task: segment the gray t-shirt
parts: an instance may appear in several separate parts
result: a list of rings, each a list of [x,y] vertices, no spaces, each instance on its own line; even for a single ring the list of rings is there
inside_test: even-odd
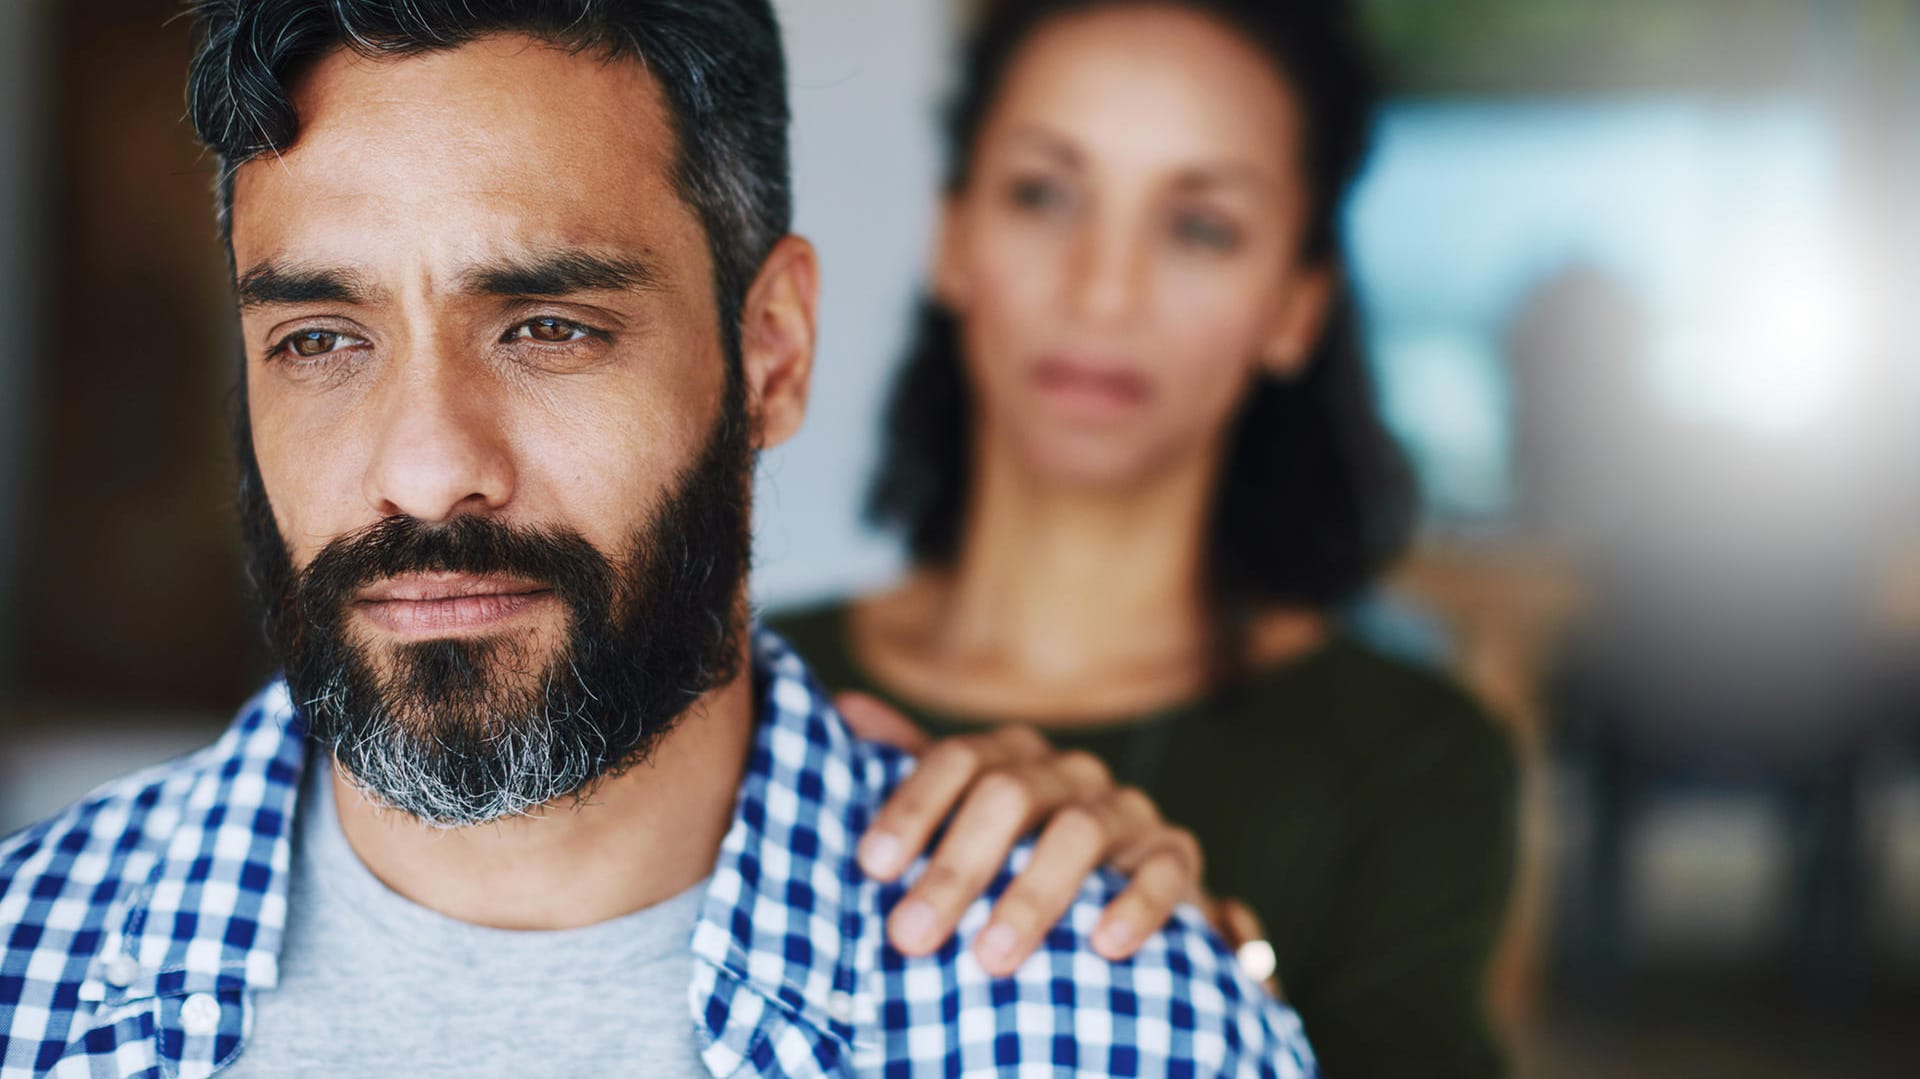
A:
[[[339,825],[327,760],[317,754],[299,803],[288,914],[278,988],[256,994],[253,1030],[229,1075],[243,1078],[297,1076],[523,1077],[537,1075],[707,1077],[697,1055],[689,993],[693,961],[689,946],[707,886],[705,881],[662,904],[597,925],[565,931],[512,931],[475,926],[443,916],[397,895],[375,878],[354,853]]]

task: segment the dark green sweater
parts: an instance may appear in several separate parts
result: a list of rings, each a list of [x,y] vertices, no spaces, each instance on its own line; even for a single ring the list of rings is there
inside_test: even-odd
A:
[[[1107,762],[1121,781],[1144,788],[1166,818],[1195,832],[1206,854],[1209,890],[1247,902],[1263,918],[1278,958],[1278,977],[1329,1078],[1496,1076],[1503,1061],[1483,1015],[1483,977],[1501,926],[1513,874],[1518,769],[1509,740],[1459,689],[1436,675],[1382,656],[1343,636],[1305,657],[1259,673],[1239,690],[1101,728],[1050,732],[1055,746],[1089,750]],[[844,605],[774,615],[767,623],[791,642],[830,691],[861,690],[891,703],[937,736],[979,727],[905,702],[868,677],[852,652]]]

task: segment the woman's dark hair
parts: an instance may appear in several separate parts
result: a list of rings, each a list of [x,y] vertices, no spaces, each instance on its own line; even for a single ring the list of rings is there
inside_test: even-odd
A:
[[[189,74],[188,110],[201,140],[221,158],[216,208],[223,240],[229,238],[233,170],[251,158],[291,146],[300,128],[288,87],[304,66],[337,47],[373,55],[404,55],[456,48],[488,33],[519,32],[569,48],[644,62],[663,88],[677,142],[675,181],[679,194],[700,216],[712,254],[723,335],[736,336],[739,307],[764,258],[790,227],[792,211],[788,142],[789,116],[780,33],[769,0],[194,0],[199,43]]]
[[[1217,633],[1232,651],[1253,611],[1275,604],[1328,608],[1354,597],[1403,551],[1416,516],[1414,483],[1406,459],[1380,420],[1349,289],[1342,288],[1324,332],[1298,378],[1260,380],[1237,416],[1212,511],[1207,564]],[[1305,119],[1303,157],[1311,210],[1303,257],[1337,269],[1341,254],[1340,218],[1345,197],[1369,150],[1376,91],[1350,11],[1336,0],[1009,0],[991,5],[966,46],[958,94],[947,116],[948,193],[965,186],[977,137],[1020,47],[1046,24],[1068,13],[1123,4],[1179,6],[1215,18],[1266,52],[1294,90]],[[909,356],[892,392],[879,467],[869,494],[868,515],[875,523],[903,529],[913,559],[925,565],[949,565],[957,555],[970,496],[974,400],[964,372],[956,318],[930,300],[919,309]]]

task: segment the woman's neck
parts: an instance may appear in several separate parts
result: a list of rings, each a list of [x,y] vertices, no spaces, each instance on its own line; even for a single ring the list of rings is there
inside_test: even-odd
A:
[[[1150,714],[1202,693],[1217,670],[1217,640],[1205,573],[1216,461],[1204,453],[1127,490],[1070,489],[1036,475],[1010,450],[983,438],[957,556],[951,568],[916,572],[902,588],[855,605],[850,642],[870,677],[916,706],[985,721],[1018,721],[1058,728],[1102,724]],[[1283,662],[1318,647],[1325,635],[1324,621],[1311,610],[1262,611],[1246,629],[1247,658],[1257,664]]]
[[[1202,690],[1210,673],[1210,635],[1203,574],[1204,543],[1211,493],[1211,468],[1199,461],[1124,491],[1065,489],[1022,468],[1012,455],[983,451],[975,461],[973,493],[956,563],[949,569],[917,573],[903,588],[855,607],[852,643],[863,664],[883,686],[920,706],[962,717],[1060,726],[1106,722],[1157,710]]]
[[[1169,471],[1148,483],[1122,490],[1069,490],[1041,479],[1004,454],[985,453],[977,463],[976,483],[957,560],[946,581],[943,609],[931,643],[950,658],[989,658],[1009,670],[1043,681],[1068,682],[1126,665],[1182,662],[1204,652],[1207,630],[1203,572],[1204,542],[1211,493],[1210,470],[1202,462]]]

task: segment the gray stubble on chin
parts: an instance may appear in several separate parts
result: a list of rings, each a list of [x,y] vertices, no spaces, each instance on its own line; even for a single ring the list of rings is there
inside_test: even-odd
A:
[[[439,828],[467,827],[528,814],[548,803],[578,796],[609,771],[607,741],[582,706],[595,698],[569,655],[547,665],[535,689],[498,685],[501,676],[526,671],[525,654],[514,642],[442,646],[442,663],[454,666],[463,685],[447,685],[447,672],[430,678],[413,658],[396,656],[391,670],[356,683],[381,687],[369,701],[355,691],[356,679],[344,664],[303,708],[311,717],[325,713],[317,727],[337,733],[325,746],[354,787],[377,803]],[[559,681],[570,680],[577,692],[555,692]]]

